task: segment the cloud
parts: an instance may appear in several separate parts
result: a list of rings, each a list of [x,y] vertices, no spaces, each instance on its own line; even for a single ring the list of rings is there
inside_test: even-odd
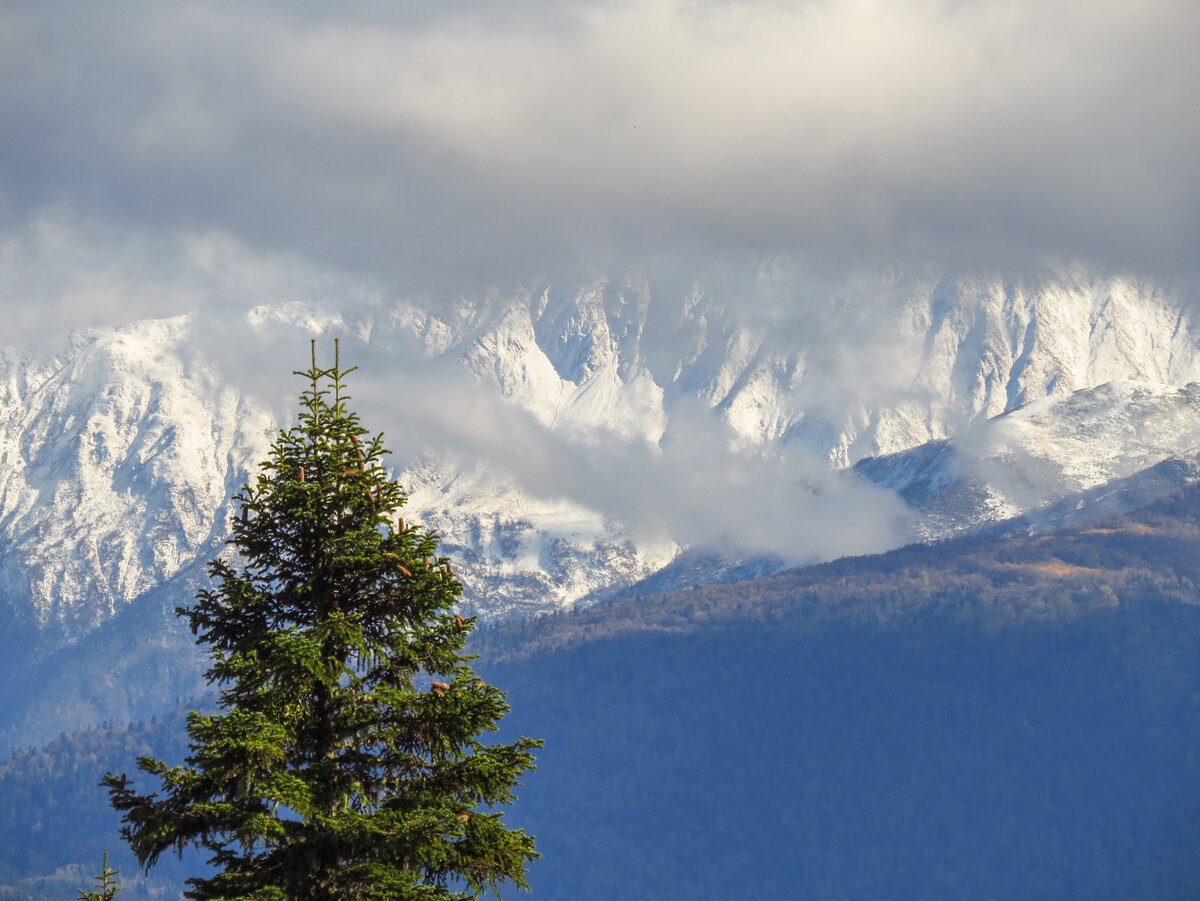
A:
[[[578,285],[588,270],[645,272],[674,300],[696,279],[719,286],[745,320],[779,334],[805,333],[812,403],[844,408],[848,392],[902,393],[919,349],[889,344],[896,316],[855,273],[1024,269],[1047,256],[1172,278],[1195,279],[1200,229],[1200,108],[1194,103],[1200,7],[1186,0],[514,0],[331,4],[253,0],[247,3],[17,0],[0,9],[0,297],[5,342],[34,339],[51,327],[325,297],[376,302],[419,296],[447,308],[475,291],[545,279]],[[655,451],[629,444],[600,449],[538,434],[518,411],[480,410],[413,348],[377,364],[395,382],[446,385],[450,406],[467,416],[423,421],[433,435],[481,447],[500,434],[515,451],[506,464],[535,471],[542,485],[631,520],[670,510],[671,528],[709,540],[741,534],[762,547],[790,533],[820,544],[812,513],[843,506],[865,543],[892,514],[857,490],[804,474],[825,469],[795,452],[747,463],[703,415],[671,410],[673,430],[689,438]],[[226,366],[290,372],[307,327],[276,340],[228,333],[217,358]],[[286,378],[259,387],[273,404],[295,395]],[[896,365],[863,370],[862,345]],[[672,307],[649,314],[670,343]],[[467,421],[489,435],[451,429]],[[775,276],[744,279],[757,266]]]
[[[54,2],[10,4],[0,19],[0,112],[11,136],[0,150],[7,220],[16,229],[56,204],[136,233],[224,232],[264,252],[281,252],[406,288],[447,292],[599,264],[695,266],[715,255],[798,255],[838,270],[863,262],[1006,266],[1048,253],[1114,266],[1190,275],[1200,227],[1198,211],[1200,115],[1192,98],[1200,9],[1182,0],[898,0],[813,0],[797,3],[768,0],[599,0],[561,4],[366,5],[338,15],[314,5],[127,2],[97,7]]]
[[[64,208],[42,210],[19,227],[0,233],[0,310],[4,311],[3,343],[29,342],[67,327],[111,326],[138,319],[176,315],[204,309],[212,313],[233,308],[241,320],[247,306],[292,301],[333,294],[345,300],[363,292],[362,279],[339,278],[293,253],[257,251],[227,232],[216,230],[153,233],[112,227],[107,220],[77,216]]]
[[[554,424],[510,400],[490,378],[478,379],[462,366],[457,353],[434,354],[409,327],[389,325],[389,311],[381,306],[364,316],[366,303],[312,306],[310,315],[299,306],[249,329],[241,316],[200,321],[192,343],[223,375],[271,406],[283,421],[292,417],[303,381],[291,373],[308,365],[308,338],[316,337],[319,366],[332,363],[332,337],[340,336],[342,363],[359,369],[348,379],[352,405],[370,430],[382,432],[397,471],[428,455],[469,475],[482,463],[487,473],[481,485],[519,486],[521,491],[548,501],[565,500],[601,515],[638,543],[660,543],[666,535],[678,544],[734,554],[771,554],[794,563],[883,550],[907,539],[910,515],[897,496],[846,473],[833,472],[825,459],[797,445],[746,446],[707,400],[685,394],[672,397],[661,441],[641,434],[624,437],[598,426],[593,415],[581,429]]]
[[[637,542],[654,542],[666,535],[679,544],[730,554],[771,554],[793,563],[881,551],[903,542],[909,534],[910,515],[897,496],[846,473],[833,472],[824,461],[796,447],[737,448],[719,414],[699,400],[679,400],[673,405],[666,438],[659,446],[639,440],[549,430],[530,413],[503,400],[494,385],[474,383],[439,360],[409,364],[404,384],[421,388],[407,391],[400,400],[386,390],[387,381],[363,374],[367,392],[358,396],[365,420],[382,426],[396,460],[403,465],[428,449],[449,462],[487,460],[490,472],[503,483],[510,479],[539,498],[568,500],[617,523]]]

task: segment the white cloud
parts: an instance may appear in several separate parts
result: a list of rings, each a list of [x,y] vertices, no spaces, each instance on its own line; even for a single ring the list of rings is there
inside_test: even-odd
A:
[[[243,308],[254,303],[277,303],[331,292],[348,294],[352,287],[347,278],[335,288],[331,279],[294,254],[262,252],[247,246],[229,233],[217,230],[158,234],[110,228],[107,222],[77,216],[66,208],[46,210],[17,227],[0,233],[0,308],[5,311],[3,344],[28,342],[66,327],[111,326],[141,318],[176,315],[204,308]]]
[[[869,290],[842,289],[850,312],[831,313],[850,271],[1023,267],[1045,254],[1172,276],[1195,277],[1194,249],[1200,241],[1200,109],[1195,102],[1200,6],[1184,0],[619,0],[327,4],[257,0],[248,3],[18,0],[0,9],[0,300],[8,343],[63,325],[108,323],[195,308],[356,294],[401,297],[420,293],[449,304],[479,285],[509,286],[541,275],[576,283],[585,268],[643,269],[662,279],[719,278],[725,261],[777,260],[785,277],[730,296],[748,318],[829,334],[857,320],[853,338],[887,354],[887,316],[874,317]],[[653,489],[662,509],[694,512],[699,484],[750,529],[761,501],[717,442],[686,461],[669,449],[661,460],[530,444],[513,424],[491,423],[551,482],[585,502],[589,473],[637,473],[603,508],[632,510]],[[861,390],[862,368],[833,340],[813,343],[812,382],[831,392]],[[810,460],[759,461],[760,484],[809,512],[829,498],[867,512],[855,528],[867,536],[874,503],[826,494],[797,499],[781,486]],[[798,524],[759,515],[764,542]],[[255,363],[283,358],[284,347],[256,348]],[[804,286],[785,279],[798,258]],[[227,351],[251,358],[244,344],[230,341]],[[895,348],[900,373],[912,348]],[[706,520],[684,512],[677,528]]]
[[[130,2],[103,8],[19,3],[6,14],[0,109],[18,138],[0,152],[8,212],[20,219],[62,200],[115,225],[167,231],[221,229],[244,241],[408,284],[504,283],[558,266],[673,259],[688,265],[715,253],[797,253],[841,267],[859,261],[1018,264],[1043,251],[1120,266],[1192,274],[1191,251],[1200,235],[1195,155],[1200,148],[1200,116],[1193,101],[1200,8],[1180,0],[973,0],[845,0],[714,2],[675,0],[601,0],[569,4],[455,4],[433,12],[371,4],[339,16],[312,6]]]
[[[678,399],[673,405],[664,446],[593,433],[571,434],[546,428],[534,415],[502,399],[494,386],[476,383],[445,362],[409,358],[390,367],[392,386],[401,381],[407,388],[399,402],[372,356],[378,350],[355,346],[355,360],[366,359],[355,402],[366,420],[381,428],[402,466],[428,448],[449,461],[485,460],[498,479],[510,479],[539,498],[568,500],[619,524],[639,542],[652,543],[667,535],[678,544],[730,553],[772,554],[794,563],[885,550],[907,537],[910,516],[897,496],[847,475],[832,472],[824,461],[798,448],[739,448],[718,413],[699,400]]]

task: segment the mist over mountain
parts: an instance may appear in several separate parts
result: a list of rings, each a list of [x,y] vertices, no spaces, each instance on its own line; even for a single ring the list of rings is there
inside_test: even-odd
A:
[[[1114,381],[1096,387],[1045,397],[989,420],[972,425],[953,437],[928,442],[913,449],[859,460],[853,470],[900,494],[920,516],[914,527],[921,538],[936,539],[989,524],[1020,520],[1029,528],[1044,528],[1132,510],[1200,477],[1200,385],[1193,383],[1179,387],[1150,382]]]
[[[719,271],[687,283],[631,277],[593,278],[574,285],[538,284],[437,303],[380,296],[296,301],[75,332],[0,353],[2,482],[0,497],[0,576],[3,580],[3,640],[37,659],[70,647],[99,668],[121,613],[137,634],[161,635],[161,654],[196,661],[187,637],[163,625],[192,593],[227,534],[228,498],[250,475],[292,407],[312,336],[326,358],[338,337],[344,364],[360,365],[349,385],[366,426],[384,432],[398,477],[411,493],[408,517],[438,531],[466,586],[464,610],[494,621],[669,585],[702,584],[812,561],[877,551],[1036,511],[1182,458],[1197,444],[1194,412],[1200,360],[1188,299],[1147,281],[1050,268],[1027,280],[883,274],[833,284],[777,265]],[[84,723],[103,719],[111,702],[58,672],[19,676],[10,674],[7,722],[36,730],[46,705]],[[1194,477],[1185,466],[1155,484],[1163,492]],[[123,717],[152,700],[133,693],[115,709]]]

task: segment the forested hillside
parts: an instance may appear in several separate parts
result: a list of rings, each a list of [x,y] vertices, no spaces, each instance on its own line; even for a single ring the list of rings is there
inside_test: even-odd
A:
[[[759,579],[620,601],[614,604],[559,613],[482,632],[477,640],[485,660],[521,658],[639,631],[677,633],[755,622],[793,634],[809,633],[820,626],[869,624],[914,627],[917,622],[962,623],[987,631],[1037,622],[1065,622],[1095,611],[1155,600],[1189,605],[1200,603],[1200,486],[1176,494],[1134,512],[1055,531],[1015,536],[986,532],[932,544],[916,544],[878,555],[844,558]]]
[[[537,735],[547,742],[508,819],[537,835],[543,856],[530,873],[534,899],[688,898],[868,899],[1194,899],[1200,890],[1200,548],[1200,492],[1191,490],[1131,515],[1055,533],[1008,539],[977,537],[797,570],[768,579],[633,600],[483,632],[475,638],[482,674],[511,693],[504,733]],[[6,856],[3,882],[28,894],[31,878],[73,861],[95,868],[102,848],[120,849],[95,780],[143,746],[170,757],[182,733],[177,717],[131,730],[98,730],[19,755],[0,770],[4,847],[26,849]]]
[[[119,817],[109,807],[98,780],[107,771],[134,773],[139,755],[161,754],[177,761],[186,753],[186,710],[181,707],[144,723],[110,724],[76,733],[64,734],[40,749],[20,749],[0,766],[0,838],[4,849],[0,856],[0,898],[58,899],[76,897],[76,888],[91,887],[91,876],[98,872],[104,851],[108,850],[114,866],[121,870],[122,898],[158,896],[174,897],[189,868],[168,854],[149,880],[137,876],[135,863],[118,839]],[[198,700],[194,706],[208,707],[209,700]]]
[[[513,815],[539,837],[544,858],[530,876],[536,898],[1007,899],[1193,899],[1200,888],[1200,705],[1200,616],[1195,608],[1149,603],[1136,611],[1104,610],[1069,623],[1032,623],[991,632],[948,621],[889,626],[830,624],[798,638],[760,625],[608,639],[491,673],[511,688],[513,730],[539,729],[547,745]]]

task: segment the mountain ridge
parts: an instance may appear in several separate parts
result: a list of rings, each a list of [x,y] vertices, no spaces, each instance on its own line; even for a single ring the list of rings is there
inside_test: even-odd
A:
[[[750,277],[662,283],[635,277],[593,279],[565,289],[542,285],[439,304],[374,297],[250,307],[207,321],[195,315],[71,333],[40,347],[0,348],[0,625],[7,643],[40,654],[82,642],[126,608],[149,622],[183,598],[227,536],[228,497],[248,478],[286,416],[276,405],[283,381],[261,370],[282,355],[293,369],[295,348],[310,338],[341,337],[373,425],[401,440],[395,475],[412,491],[407,516],[437,531],[469,590],[462,608],[490,622],[628,594],[660,573],[679,584],[875,550],[1029,513],[1187,454],[1200,357],[1187,301],[1143,280],[1059,271],[1036,281],[887,275],[832,287],[763,269]],[[1012,452],[1003,465],[1037,489],[1004,492],[983,478],[971,509],[934,511],[905,502],[901,476],[879,476],[888,465],[951,445],[960,464],[970,441],[974,464],[993,462],[1000,443]],[[1060,479],[1067,463],[1047,449],[1071,429],[1078,425],[1072,461],[1097,465],[1097,478]],[[1122,432],[1117,414],[1138,398],[1142,429]],[[743,310],[738,298],[749,296],[775,298],[770,316]],[[1088,444],[1085,425],[1110,422],[1103,441]],[[38,693],[9,674],[9,692]],[[955,480],[925,461],[927,479]],[[721,562],[690,564],[715,552]]]

